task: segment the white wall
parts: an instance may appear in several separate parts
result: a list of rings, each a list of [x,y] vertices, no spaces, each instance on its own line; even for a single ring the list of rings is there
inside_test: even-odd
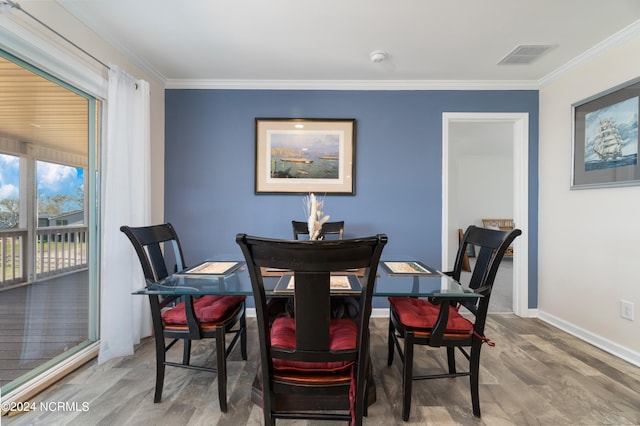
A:
[[[540,317],[640,365],[640,201],[640,186],[578,190],[570,191],[572,127],[572,104],[622,83],[640,76],[640,34],[636,34],[623,43],[547,84],[540,91],[539,180],[539,309]],[[620,299],[635,303],[635,321],[620,319]]]

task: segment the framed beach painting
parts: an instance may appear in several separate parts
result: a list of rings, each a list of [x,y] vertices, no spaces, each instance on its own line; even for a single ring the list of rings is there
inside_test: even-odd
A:
[[[628,82],[573,105],[573,144],[571,189],[578,189],[633,185],[640,185],[640,164],[638,160],[639,145],[638,132],[638,118],[640,110],[640,78]]]
[[[355,137],[355,119],[300,119],[278,118],[255,118],[255,193],[280,193],[303,194],[313,193],[354,195]]]

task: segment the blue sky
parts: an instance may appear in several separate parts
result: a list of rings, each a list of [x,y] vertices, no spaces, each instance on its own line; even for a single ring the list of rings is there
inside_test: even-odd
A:
[[[47,195],[63,194],[76,195],[78,187],[83,188],[84,182],[83,169],[40,161],[37,161],[37,182],[38,194]],[[19,158],[11,155],[0,154],[0,199],[9,198],[19,198]]]

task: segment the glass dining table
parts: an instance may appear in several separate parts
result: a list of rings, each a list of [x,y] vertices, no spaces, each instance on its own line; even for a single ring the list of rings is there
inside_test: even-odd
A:
[[[440,305],[439,316],[431,333],[430,343],[436,347],[444,335],[448,319],[450,305],[466,301],[472,302],[481,296],[449,276],[419,261],[396,257],[380,261],[377,273],[373,296],[378,297],[400,296],[428,298],[433,304]],[[147,281],[145,288],[133,292],[134,295],[146,295],[152,299],[174,296],[196,297],[206,295],[236,295],[253,296],[251,282],[245,262],[236,260],[222,260],[218,257],[214,260],[208,260],[194,267],[172,275],[158,282]],[[289,297],[294,292],[286,285],[291,275],[285,270],[263,270],[262,273],[267,297]],[[332,296],[346,296],[358,293],[359,277],[363,276],[364,270],[336,272],[336,275],[347,275],[351,288],[346,290],[342,288],[330,291]],[[372,404],[376,399],[375,383],[371,379],[369,393],[368,404]],[[162,324],[154,324],[156,331],[155,339],[162,339]],[[252,396],[261,395],[261,387],[254,382]],[[154,315],[155,319],[161,315]]]
[[[441,305],[440,316],[432,333],[434,345],[438,343],[437,335],[444,335],[449,310],[444,307],[466,300],[471,302],[482,296],[449,276],[421,262],[404,257],[391,257],[380,261],[373,296],[377,298],[393,296],[419,297],[427,298],[436,305]],[[244,261],[234,260],[216,260],[208,260],[190,269],[172,275],[158,282],[147,281],[146,287],[133,292],[134,295],[161,296],[159,297],[174,296],[233,295],[253,296],[250,278]],[[281,283],[287,276],[287,270],[264,270],[263,275],[267,297],[285,297],[294,293],[282,289]],[[340,290],[332,291],[332,295],[345,296],[357,292],[356,287],[346,291]],[[203,268],[209,265],[222,265],[227,270],[220,270],[209,273]],[[345,271],[335,273],[356,276],[361,276],[364,271]]]

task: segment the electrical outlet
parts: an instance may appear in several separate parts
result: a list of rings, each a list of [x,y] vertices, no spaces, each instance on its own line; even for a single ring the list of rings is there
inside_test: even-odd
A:
[[[621,300],[620,303],[620,316],[625,319],[632,321],[634,320],[634,303],[629,301]]]

